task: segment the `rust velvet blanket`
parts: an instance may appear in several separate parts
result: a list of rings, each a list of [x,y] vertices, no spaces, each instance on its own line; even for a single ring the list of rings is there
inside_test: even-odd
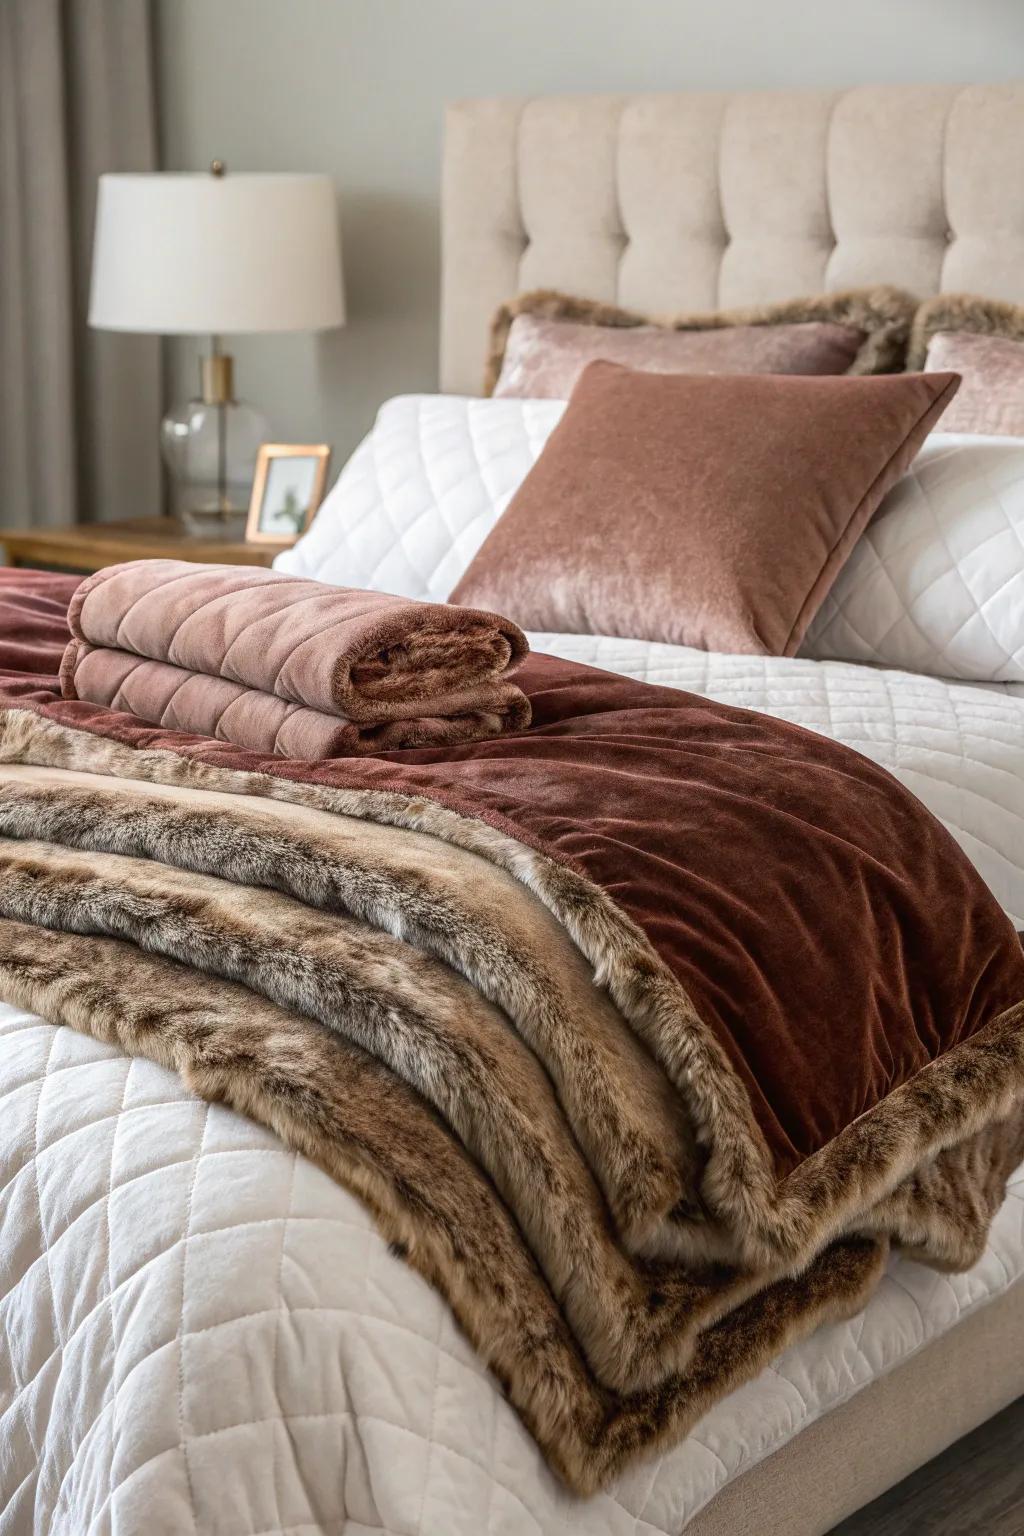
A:
[[[910,793],[858,753],[773,719],[536,655],[521,670],[534,725],[489,742],[308,763],[252,754],[59,696],[69,582],[14,574],[0,580],[0,996],[179,1070],[194,1090],[261,1120],[362,1196],[399,1253],[441,1290],[556,1470],[575,1491],[589,1492],[650,1448],[683,1435],[708,1406],[825,1318],[856,1312],[871,1292],[892,1242],[939,1268],[973,1264],[1024,1146],[1024,955],[1009,922],[948,834]]]
[[[60,670],[63,695],[130,712],[151,723],[219,738],[242,748],[308,760],[423,745],[446,745],[486,738],[530,723],[524,693],[508,679],[529,649],[522,631],[505,619],[473,609],[409,601],[386,594],[337,588],[264,570],[144,559],[106,568],[80,583],[69,607],[70,641]]]

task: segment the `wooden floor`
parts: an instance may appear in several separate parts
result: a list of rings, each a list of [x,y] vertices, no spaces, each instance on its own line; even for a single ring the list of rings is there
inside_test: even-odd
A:
[[[1024,1397],[877,1500],[835,1528],[831,1536],[1024,1536]]]

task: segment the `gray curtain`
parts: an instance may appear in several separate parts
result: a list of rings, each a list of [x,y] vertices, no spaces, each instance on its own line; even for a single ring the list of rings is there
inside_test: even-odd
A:
[[[159,341],[91,331],[85,326],[97,177],[104,170],[154,170],[156,152],[150,0],[0,0],[0,526],[25,527],[145,515],[160,511],[161,482],[157,442],[161,403]]]

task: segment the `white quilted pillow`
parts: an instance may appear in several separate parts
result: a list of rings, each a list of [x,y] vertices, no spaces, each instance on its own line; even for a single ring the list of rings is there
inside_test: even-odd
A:
[[[359,587],[425,600],[445,600],[534,462],[564,410],[564,402],[547,400],[500,400],[430,395],[397,397],[382,405],[374,427],[345,466],[304,538],[274,561],[276,569],[339,585]]]
[[[1024,439],[937,434],[930,435],[908,474],[890,492],[846,563],[808,632],[800,653],[808,657],[866,662],[943,677],[996,682],[1024,682]]]

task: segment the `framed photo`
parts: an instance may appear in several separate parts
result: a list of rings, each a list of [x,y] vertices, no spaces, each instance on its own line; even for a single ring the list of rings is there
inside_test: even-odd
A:
[[[302,445],[266,443],[259,448],[246,529],[247,542],[292,545],[309,526],[324,494],[330,455],[329,445]]]

